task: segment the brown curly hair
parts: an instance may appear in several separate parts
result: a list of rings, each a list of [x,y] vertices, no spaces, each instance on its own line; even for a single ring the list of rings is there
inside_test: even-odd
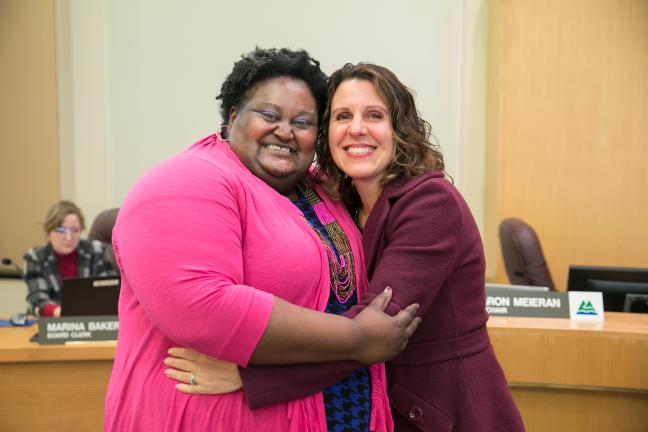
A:
[[[327,135],[331,111],[331,101],[338,87],[345,81],[353,79],[365,80],[371,82],[388,109],[392,122],[395,151],[394,159],[386,170],[381,180],[381,186],[400,178],[412,178],[433,170],[444,172],[443,156],[438,145],[432,142],[431,125],[421,118],[417,110],[412,92],[397,78],[395,74],[385,67],[369,63],[354,64],[348,63],[330,75],[327,92],[328,102],[323,118],[319,141],[316,152],[318,164],[317,176],[334,197],[340,197],[348,205],[352,207],[359,204],[359,198],[350,178],[345,175],[333,162],[329,149]]]

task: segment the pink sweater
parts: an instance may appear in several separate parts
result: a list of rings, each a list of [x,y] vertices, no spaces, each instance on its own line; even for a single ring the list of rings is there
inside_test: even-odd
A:
[[[117,351],[105,402],[105,431],[326,431],[326,424],[322,394],[253,411],[249,409],[242,391],[220,396],[183,394],[174,389],[175,382],[165,376],[163,360],[171,346],[186,346],[215,357],[246,366],[268,323],[274,295],[307,308],[324,310],[330,287],[326,252],[319,239],[294,205],[247,170],[224,142],[216,136],[210,136],[150,170],[139,180],[122,205],[113,234],[113,242],[122,277],[119,311],[120,325]],[[371,430],[384,431],[393,429],[386,396],[384,368],[383,364],[372,366],[372,407]],[[342,206],[327,200],[321,192],[322,199],[348,235],[357,265],[358,290],[360,295],[367,287],[359,234]]]

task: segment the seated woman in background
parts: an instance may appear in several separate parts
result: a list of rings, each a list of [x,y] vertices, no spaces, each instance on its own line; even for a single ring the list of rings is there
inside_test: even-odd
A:
[[[63,278],[78,277],[103,276],[115,275],[115,271],[106,256],[106,245],[98,241],[82,240],[80,236],[85,227],[84,218],[79,208],[73,202],[62,200],[53,205],[47,212],[43,228],[48,237],[48,243],[42,246],[31,248],[24,256],[24,278],[28,288],[27,300],[33,313],[42,316],[60,316],[60,296]]]

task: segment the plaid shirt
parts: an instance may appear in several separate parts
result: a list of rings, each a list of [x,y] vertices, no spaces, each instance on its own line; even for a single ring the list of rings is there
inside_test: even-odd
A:
[[[62,283],[56,258],[50,243],[43,246],[32,248],[24,254],[24,279],[28,287],[28,294],[26,299],[29,304],[32,313],[39,315],[41,307],[50,303],[60,304],[61,298],[61,287]],[[82,277],[115,275],[116,273],[106,254],[106,245],[98,241],[81,240],[77,249],[77,276]]]

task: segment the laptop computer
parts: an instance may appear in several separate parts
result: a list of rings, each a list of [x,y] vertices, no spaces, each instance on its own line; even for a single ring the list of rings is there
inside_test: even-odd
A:
[[[83,316],[106,315],[117,315],[119,294],[120,290],[120,278],[117,276],[103,276],[101,277],[85,277],[67,278],[62,281],[61,304],[61,316]]]

